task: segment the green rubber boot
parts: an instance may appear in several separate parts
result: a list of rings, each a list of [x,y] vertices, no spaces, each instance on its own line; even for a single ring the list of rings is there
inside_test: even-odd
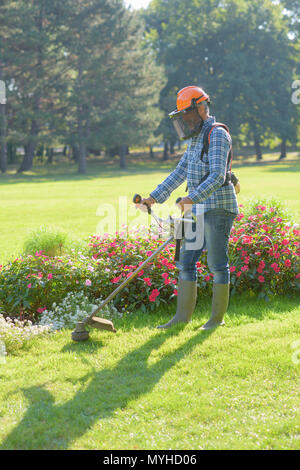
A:
[[[201,329],[204,330],[212,329],[213,328],[224,325],[225,323],[223,319],[228,307],[229,299],[229,284],[213,284],[212,309],[211,316],[207,323],[202,326]]]
[[[167,323],[163,325],[158,326],[157,328],[162,328],[166,329],[178,323],[188,323],[192,316],[193,312],[195,308],[197,296],[197,281],[187,281],[179,279],[178,282],[177,308],[175,316]]]

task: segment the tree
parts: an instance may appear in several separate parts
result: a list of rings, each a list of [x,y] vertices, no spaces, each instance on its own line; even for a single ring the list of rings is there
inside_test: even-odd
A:
[[[194,84],[202,86],[210,95],[212,104],[212,111],[220,121],[227,123],[234,139],[241,140],[241,134],[247,132],[243,137],[254,142],[257,159],[262,159],[260,144],[265,134],[273,132],[279,133],[276,117],[278,113],[278,103],[284,95],[285,109],[289,108],[286,99],[289,81],[293,74],[292,45],[288,34],[287,21],[283,14],[281,5],[275,4],[268,0],[225,0],[221,2],[198,0],[156,0],[151,3],[146,15],[149,42],[157,52],[160,63],[165,65],[168,82],[161,98],[168,97],[184,86]],[[289,124],[281,127],[281,138],[292,135],[291,115],[287,112],[284,117]],[[285,73],[286,77],[283,83],[277,78]]]

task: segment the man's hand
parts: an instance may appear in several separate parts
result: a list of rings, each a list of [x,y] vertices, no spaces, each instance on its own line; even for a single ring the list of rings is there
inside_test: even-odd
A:
[[[237,194],[240,192],[240,184],[238,181],[234,187],[236,195]]]
[[[143,208],[143,205],[146,205],[151,208],[152,205],[155,204],[156,200],[150,196],[151,197],[145,198],[144,197],[138,205],[136,205],[136,207]]]
[[[185,197],[181,199],[177,204],[180,208],[181,211],[185,213],[192,209],[193,202],[189,197]]]
[[[142,204],[146,203],[147,205],[151,207],[156,202],[155,199],[150,196],[151,197],[145,198],[143,198],[141,202]]]

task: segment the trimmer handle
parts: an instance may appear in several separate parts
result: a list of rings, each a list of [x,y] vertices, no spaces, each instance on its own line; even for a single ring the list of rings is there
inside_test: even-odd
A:
[[[142,200],[142,198],[139,194],[135,194],[133,198],[133,203],[136,204],[140,204]],[[145,202],[144,204],[147,208],[148,214],[151,214],[151,209]]]

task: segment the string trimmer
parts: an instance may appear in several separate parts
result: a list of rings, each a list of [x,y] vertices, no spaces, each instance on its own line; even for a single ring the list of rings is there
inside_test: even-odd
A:
[[[175,239],[176,241],[176,245],[175,260],[178,260],[179,254],[180,243],[184,235],[184,222],[190,223],[194,219],[184,218],[174,218],[169,215],[168,219],[162,219],[156,216],[153,211],[148,205],[144,203],[147,207],[147,211],[155,220],[162,229],[162,223],[167,223],[170,227],[170,237],[156,250],[126,279],[94,310],[93,313],[82,321],[77,323],[75,329],[72,333],[72,339],[77,342],[87,340],[89,337],[89,333],[86,329],[86,326],[116,332],[112,321],[95,316],[100,311],[121,291],[125,288],[127,284],[133,280],[143,268],[161,252],[171,242]],[[136,194],[133,198],[133,202],[137,205],[141,204],[142,199],[140,195]],[[182,198],[177,198],[176,205],[181,199]]]

